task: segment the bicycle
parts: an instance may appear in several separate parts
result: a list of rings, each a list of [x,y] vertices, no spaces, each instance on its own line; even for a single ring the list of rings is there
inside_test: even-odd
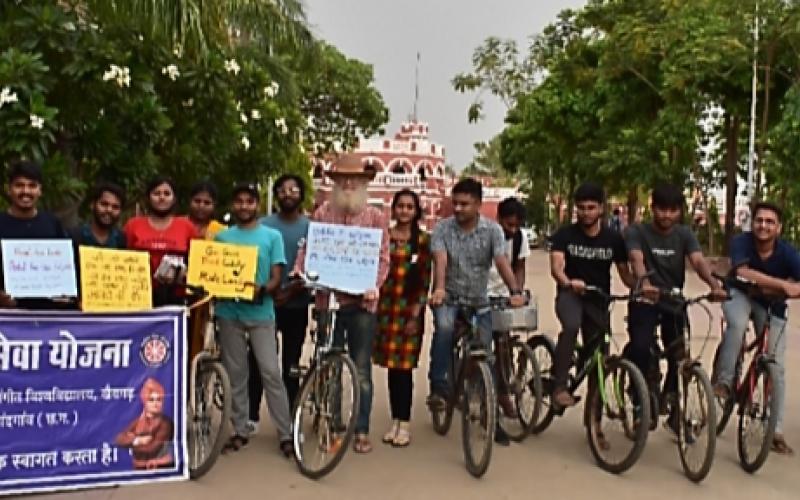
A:
[[[495,345],[496,362],[495,373],[497,380],[498,392],[509,396],[511,404],[516,411],[516,415],[508,415],[501,404],[498,420],[500,427],[512,441],[520,442],[527,437],[538,419],[542,404],[542,386],[540,369],[533,352],[520,336],[537,328],[537,308],[528,295],[528,305],[518,308],[510,308],[508,298],[490,298]]]
[[[309,366],[297,368],[302,385],[293,408],[293,420],[292,435],[296,464],[303,475],[312,479],[318,479],[330,473],[341,461],[354,435],[360,401],[359,380],[355,365],[348,355],[346,347],[335,345],[333,336],[338,308],[332,289],[318,283],[319,275],[309,271],[303,278],[306,287],[317,293],[328,293],[327,309],[314,311],[316,326],[311,332],[314,343],[314,352]]]
[[[488,307],[484,305],[477,306],[463,300],[456,299],[446,301],[446,305],[458,307],[456,328],[452,350],[452,356],[447,379],[450,384],[450,391],[444,405],[429,405],[435,432],[444,436],[449,431],[454,409],[458,407],[462,415],[462,445],[467,471],[475,477],[481,477],[487,470],[490,462],[496,422],[497,404],[495,388],[487,348],[481,340],[478,324],[478,316],[488,311]]]
[[[676,434],[681,464],[687,478],[694,482],[700,482],[707,476],[713,463],[716,441],[716,411],[713,388],[706,372],[701,363],[702,352],[710,336],[712,314],[704,303],[710,300],[710,293],[689,299],[680,290],[659,289],[660,296],[676,304],[683,316],[683,335],[677,338],[665,348],[661,349],[658,335],[654,335],[651,347],[652,360],[647,376],[652,414],[651,429],[654,429],[659,414],[669,415],[667,423]],[[690,350],[691,331],[687,308],[699,304],[709,317],[709,326],[701,352],[701,356],[693,357]],[[661,373],[659,361],[675,359],[677,363],[678,390],[677,394],[668,394],[666,386],[660,390]]]
[[[772,301],[767,308],[767,320],[762,330],[750,344],[746,340],[746,334],[736,361],[733,392],[728,398],[715,397],[720,413],[717,422],[717,435],[721,434],[732,415],[734,407],[738,405],[739,422],[737,436],[737,449],[742,468],[749,473],[754,473],[766,463],[777,425],[777,399],[771,396],[774,381],[777,377],[776,361],[773,354],[768,351],[769,325]],[[738,277],[730,278],[718,277],[729,287],[737,287],[749,296],[761,295],[756,284]],[[720,351],[718,347],[714,359],[715,368]],[[743,373],[746,357],[749,359],[747,371]],[[784,301],[778,297],[777,302]]]
[[[586,286],[586,293],[595,294],[604,299],[609,313],[605,315],[605,327],[603,332],[587,340],[586,345],[576,344],[567,389],[576,399],[581,399],[575,393],[586,378],[590,376],[584,407],[584,422],[591,451],[597,463],[602,469],[615,474],[623,473],[632,467],[642,454],[647,440],[651,415],[649,405],[643,404],[648,398],[647,386],[644,377],[633,363],[621,356],[608,354],[612,336],[609,317],[612,305],[617,301],[629,301],[634,295],[611,295],[594,286]],[[540,365],[542,376],[544,412],[534,426],[532,432],[539,435],[551,424],[554,417],[563,415],[565,409],[556,406],[552,400],[552,394],[555,388],[553,369],[555,346],[548,336],[539,334],[531,338],[528,343]],[[619,458],[612,457],[612,451],[623,450]],[[612,433],[616,425],[618,432]]]
[[[188,426],[187,437],[189,472],[191,479],[198,479],[207,473],[213,466],[218,458],[225,441],[225,427],[231,416],[232,395],[229,377],[221,361],[220,350],[216,340],[217,331],[215,322],[211,315],[211,298],[202,288],[186,286],[189,290],[200,295],[200,299],[188,308],[193,315],[190,336],[191,342],[201,342],[200,350],[191,360],[189,378],[190,382],[187,415]]]

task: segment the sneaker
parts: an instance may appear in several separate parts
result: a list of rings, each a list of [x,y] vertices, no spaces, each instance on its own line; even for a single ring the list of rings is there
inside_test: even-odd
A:
[[[510,446],[510,440],[508,436],[502,429],[498,424],[495,429],[494,438],[495,443],[501,446]]]
[[[426,403],[431,411],[443,411],[446,406],[446,399],[441,395],[433,391],[427,398]]]
[[[282,454],[288,459],[293,458],[294,454],[294,449],[293,444],[291,440],[285,440],[280,442],[279,448]]]
[[[248,421],[246,425],[246,429],[249,436],[255,434],[257,434],[259,429],[259,421],[249,420]]]

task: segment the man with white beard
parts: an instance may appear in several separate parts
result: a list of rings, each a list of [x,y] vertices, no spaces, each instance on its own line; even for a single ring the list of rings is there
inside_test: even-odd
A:
[[[360,403],[355,431],[354,450],[359,453],[368,453],[373,450],[368,436],[373,390],[371,371],[372,344],[377,328],[378,291],[387,278],[389,265],[389,237],[387,220],[380,210],[367,204],[368,195],[367,186],[377,173],[373,170],[366,170],[359,157],[346,153],[335,162],[333,170],[327,174],[334,182],[332,198],[316,210],[311,220],[317,222],[379,229],[383,231],[378,272],[375,286],[359,296],[336,292],[336,299],[339,303],[334,334],[334,344],[342,345],[346,338],[349,354],[356,365],[359,379]],[[305,254],[305,246],[299,250],[294,273],[303,273]],[[328,297],[318,293],[316,300],[317,310],[326,309]]]

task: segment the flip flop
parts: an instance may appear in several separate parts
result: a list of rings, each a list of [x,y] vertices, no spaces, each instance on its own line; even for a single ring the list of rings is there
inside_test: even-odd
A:
[[[357,434],[354,439],[353,448],[356,453],[362,454],[366,454],[372,452],[372,446],[370,440],[366,434]]]
[[[227,454],[233,452],[237,452],[246,447],[249,443],[249,439],[238,435],[233,435],[229,440],[223,447],[221,451],[222,454]]]
[[[771,450],[776,453],[787,456],[794,456],[794,451],[788,444],[782,436],[774,438],[772,443]]]

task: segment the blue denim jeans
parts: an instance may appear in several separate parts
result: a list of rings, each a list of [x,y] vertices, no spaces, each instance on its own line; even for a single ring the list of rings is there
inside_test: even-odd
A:
[[[430,391],[443,395],[450,393],[450,384],[456,382],[447,380],[452,358],[451,354],[454,342],[455,325],[458,312],[458,306],[444,304],[432,308],[434,321],[434,333],[431,344],[429,374]],[[492,352],[492,327],[491,312],[487,311],[478,316],[478,324],[481,340],[485,346],[488,354]]]
[[[760,333],[763,329],[767,321],[767,310],[760,304],[752,300],[745,294],[735,288],[730,290],[730,300],[722,303],[726,326],[719,349],[719,354],[715,368],[717,382],[732,387],[734,382],[735,364],[742,345],[745,333],[752,317],[756,331]],[[774,316],[769,316],[768,352],[776,359],[777,378],[774,382],[775,392],[774,396],[777,400],[777,423],[776,432],[782,433],[785,399],[785,392],[784,363],[786,343],[786,319]],[[743,370],[747,369],[746,365]]]
[[[377,327],[376,315],[360,307],[344,307],[337,312],[333,335],[334,335],[333,344],[340,347],[344,346],[346,340],[349,354],[356,366],[359,382],[360,402],[355,430],[356,433],[368,434],[369,430],[370,416],[373,396],[372,367],[371,362],[373,343]]]

